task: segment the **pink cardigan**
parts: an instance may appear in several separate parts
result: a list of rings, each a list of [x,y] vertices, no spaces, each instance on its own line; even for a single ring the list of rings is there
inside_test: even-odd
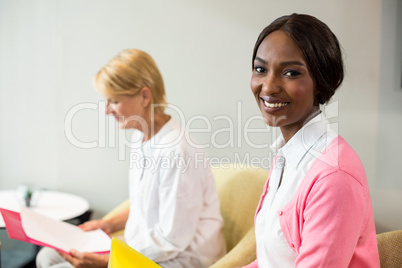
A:
[[[338,136],[327,147],[324,153],[319,156],[314,162],[304,178],[295,195],[282,211],[278,211],[281,226],[288,244],[298,255],[294,267],[322,267],[329,268],[353,267],[360,268],[380,267],[373,213],[367,180],[363,166],[358,156],[342,137]],[[265,185],[257,210],[256,215],[260,209],[267,190],[269,178]],[[249,268],[258,267],[258,260],[244,267]]]

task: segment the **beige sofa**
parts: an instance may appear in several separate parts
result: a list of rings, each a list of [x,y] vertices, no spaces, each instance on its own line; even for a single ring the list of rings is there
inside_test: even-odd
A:
[[[269,172],[263,169],[247,167],[232,164],[227,166],[212,169],[215,178],[221,204],[221,211],[224,222],[224,232],[228,253],[210,268],[222,268],[239,267],[247,264],[254,260],[256,256],[255,252],[254,219],[254,215],[266,180]],[[103,217],[108,218],[129,207],[128,199]],[[113,236],[118,236],[124,234],[124,229],[113,234]]]
[[[221,205],[221,210],[225,225],[224,228],[224,234],[228,251],[226,255],[209,268],[231,268],[243,266],[256,259],[256,245],[254,233],[254,216],[263,188],[263,186],[268,176],[268,171],[254,168],[230,165],[224,167],[212,169],[214,174],[219,194]],[[402,230],[377,234],[378,246],[382,268],[402,268]],[[105,218],[110,217],[121,210],[129,207],[129,201],[127,200],[107,214]],[[123,235],[124,229],[112,235]]]

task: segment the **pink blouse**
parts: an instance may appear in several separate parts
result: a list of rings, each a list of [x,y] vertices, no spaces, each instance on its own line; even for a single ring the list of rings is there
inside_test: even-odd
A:
[[[360,267],[368,268],[380,266],[372,206],[365,172],[362,164],[358,156],[342,137],[338,136],[328,146],[324,152],[315,160],[292,199],[283,209],[277,212],[280,217],[280,223],[288,244],[298,255],[295,264],[296,268],[305,267]],[[268,179],[257,210],[257,214],[267,193]],[[258,260],[244,267],[250,268],[258,267]]]

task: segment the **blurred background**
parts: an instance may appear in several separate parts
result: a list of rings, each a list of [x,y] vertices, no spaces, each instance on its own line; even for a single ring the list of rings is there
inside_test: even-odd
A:
[[[291,0],[286,1],[194,0],[148,1],[126,0],[0,0],[0,189],[15,189],[22,183],[31,184],[41,188],[67,192],[83,196],[88,200],[96,218],[100,217],[128,197],[127,180],[130,161],[127,146],[130,131],[124,132],[118,130],[113,118],[104,117],[104,101],[94,88],[93,79],[98,70],[120,51],[127,48],[138,48],[152,55],[159,67],[164,78],[169,103],[175,108],[170,112],[192,131],[195,138],[204,145],[209,156],[218,161],[243,162],[249,159],[264,159],[259,163],[265,168],[269,168],[270,150],[268,146],[276,136],[275,131],[266,127],[259,117],[260,113],[249,88],[252,49],[260,31],[277,17],[295,12],[313,15],[328,24],[339,39],[344,51],[346,79],[329,106],[331,121],[362,159],[369,181],[378,233],[402,228],[402,177],[400,169],[402,161],[402,84],[402,0],[341,0],[337,1]],[[249,133],[243,133],[246,128],[254,129]]]

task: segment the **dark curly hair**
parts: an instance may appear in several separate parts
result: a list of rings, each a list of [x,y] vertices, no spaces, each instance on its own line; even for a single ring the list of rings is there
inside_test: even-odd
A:
[[[341,49],[337,38],[325,23],[312,16],[303,14],[294,14],[280,17],[274,21],[261,32],[255,44],[252,61],[252,66],[254,70],[254,62],[258,48],[266,36],[275,31],[280,30],[286,33],[299,46],[303,53],[309,68],[315,81],[318,94],[317,99],[318,103],[323,104],[328,102],[342,82],[344,77],[344,69]]]

